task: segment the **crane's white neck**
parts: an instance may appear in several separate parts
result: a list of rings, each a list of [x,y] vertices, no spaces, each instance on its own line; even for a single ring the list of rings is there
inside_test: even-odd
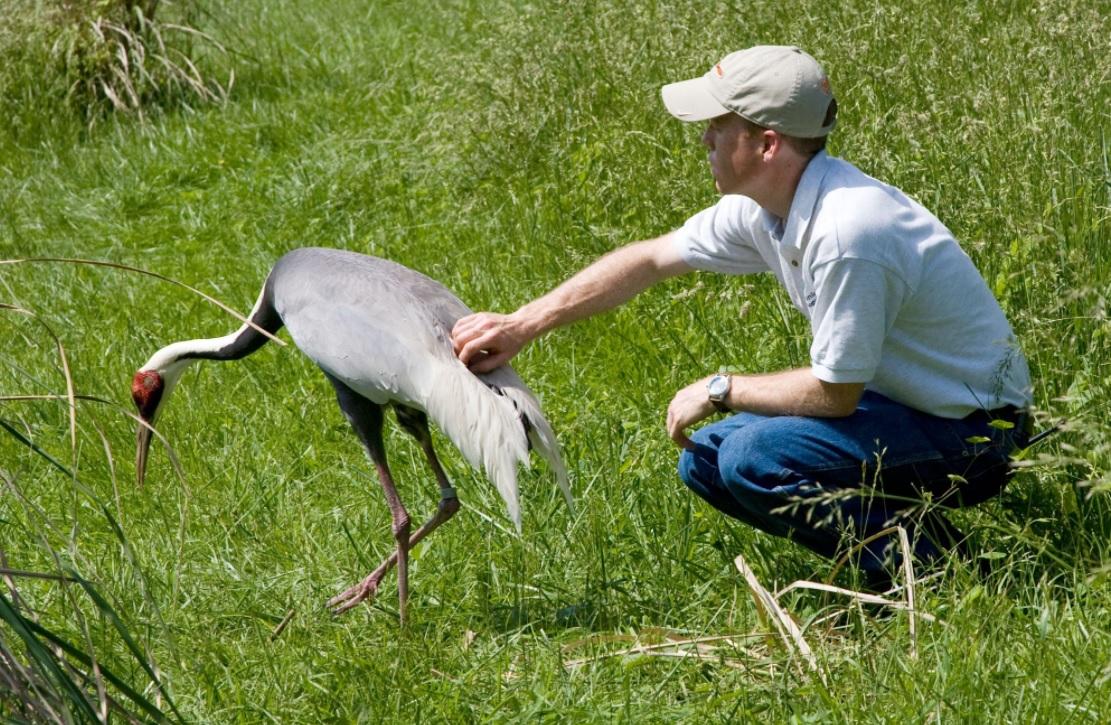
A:
[[[237,332],[222,337],[175,342],[157,351],[140,369],[142,371],[151,370],[159,372],[164,377],[171,376],[176,377],[192,363],[199,359],[216,357],[220,351],[226,348],[236,340],[241,332]]]

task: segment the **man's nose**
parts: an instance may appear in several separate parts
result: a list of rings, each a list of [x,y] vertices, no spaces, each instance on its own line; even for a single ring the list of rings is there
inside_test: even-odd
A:
[[[708,149],[713,150],[713,145],[711,133],[708,127],[703,133],[701,139],[702,142]]]

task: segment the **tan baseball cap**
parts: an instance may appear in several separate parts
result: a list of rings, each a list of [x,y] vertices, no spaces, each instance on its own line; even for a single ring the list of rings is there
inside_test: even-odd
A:
[[[701,77],[666,85],[661,88],[662,99],[668,111],[680,120],[690,122],[700,121],[731,113],[735,113],[759,125],[799,138],[825,137],[836,126],[836,106],[829,80],[819,63],[810,55],[795,46],[756,46],[727,55]]]

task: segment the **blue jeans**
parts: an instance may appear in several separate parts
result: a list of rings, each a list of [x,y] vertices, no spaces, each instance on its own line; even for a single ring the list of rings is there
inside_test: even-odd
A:
[[[982,411],[963,419],[945,419],[921,412],[866,390],[856,411],[845,418],[769,417],[742,412],[701,428],[691,437],[697,448],[681,453],[678,472],[687,486],[717,509],[770,534],[790,538],[831,559],[868,536],[899,523],[910,535],[915,559],[925,563],[940,556],[944,550],[959,543],[959,533],[946,520],[940,509],[975,505],[999,493],[1011,475],[1010,452],[1027,444],[1023,424],[1007,430],[988,424],[993,417]],[[887,535],[864,547],[855,563],[868,575],[881,575],[900,561],[896,536]]]

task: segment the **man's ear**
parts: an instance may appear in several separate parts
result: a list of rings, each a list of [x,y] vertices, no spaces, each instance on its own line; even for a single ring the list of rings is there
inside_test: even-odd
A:
[[[784,142],[782,136],[777,132],[771,129],[765,129],[762,133],[762,153],[764,161],[770,161],[779,150],[782,143]]]

